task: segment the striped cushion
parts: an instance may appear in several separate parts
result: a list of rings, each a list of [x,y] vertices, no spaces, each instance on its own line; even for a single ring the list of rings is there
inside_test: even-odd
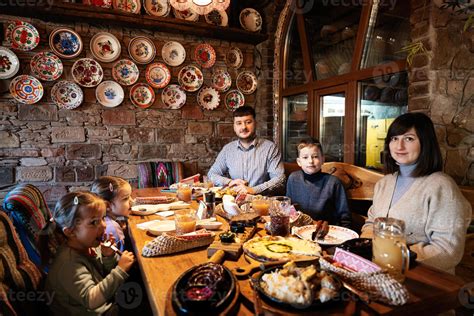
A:
[[[179,169],[181,162],[143,162],[138,165],[139,177],[138,188],[157,187],[168,187],[172,184],[178,182],[180,179],[179,173]]]

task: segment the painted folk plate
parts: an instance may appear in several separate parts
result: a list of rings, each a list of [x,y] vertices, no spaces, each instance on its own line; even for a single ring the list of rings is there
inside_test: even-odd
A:
[[[140,0],[113,0],[113,5],[114,9],[117,9],[126,12],[130,13],[139,14],[140,13],[141,5]]]
[[[90,42],[90,49],[95,59],[96,59],[102,62],[112,62],[120,56],[121,52],[121,45],[119,41],[113,34],[106,32],[99,32],[93,36]]]
[[[143,5],[147,14],[153,16],[165,17],[169,15],[171,7],[169,0],[143,0]]]
[[[230,88],[232,84],[232,80],[230,74],[225,70],[220,70],[214,71],[214,73],[211,80],[211,86],[220,92],[225,92],[230,89]]]
[[[168,85],[162,92],[162,101],[168,108],[173,109],[180,109],[186,102],[186,94],[184,90],[178,85],[172,84],[173,85]]]
[[[51,33],[49,37],[49,43],[50,47],[53,51],[57,55],[62,58],[69,59],[77,57],[82,51],[83,45],[81,37],[74,31],[68,28],[58,28]]]
[[[156,54],[156,49],[153,41],[146,37],[142,36],[139,36],[132,39],[129,44],[128,48],[129,54],[134,61],[139,64],[147,64],[153,61]]]
[[[227,108],[231,111],[235,111],[235,109],[244,105],[245,103],[245,98],[243,94],[238,90],[237,89],[233,89],[228,92],[225,96],[225,104]]]
[[[160,89],[166,87],[169,83],[171,79],[171,74],[168,68],[165,64],[156,62],[149,65],[147,67],[145,76],[147,81],[153,88]]]
[[[243,62],[243,55],[241,50],[237,47],[231,47],[227,53],[226,56],[226,63],[230,68],[234,68],[237,69],[241,67]]]
[[[13,20],[11,21],[6,21],[7,25],[8,26],[4,27],[4,45],[9,46],[11,46],[12,42],[12,38],[11,35],[13,30],[16,26],[23,25],[28,22],[24,22],[19,20]]]
[[[76,61],[73,65],[71,71],[74,81],[81,86],[86,87],[94,87],[98,85],[102,81],[103,77],[103,72],[102,68],[99,63],[94,60],[90,58],[83,58]]]
[[[226,27],[228,26],[228,18],[227,14],[225,10],[212,10],[211,12],[205,15],[205,21],[209,24]]]
[[[54,103],[61,109],[67,109],[69,110],[74,109],[81,105],[83,101],[83,93],[80,87],[75,83],[67,80],[63,80],[58,82],[52,87],[51,92],[51,97]]]
[[[261,30],[262,26],[262,19],[260,14],[254,9],[250,8],[246,8],[241,11],[241,12],[239,16],[239,21],[243,29],[244,29],[251,32],[257,32]]]
[[[138,107],[144,109],[149,107],[154,103],[155,99],[155,94],[152,88],[152,87],[147,84],[143,83],[136,83],[130,90],[130,98],[133,104]]]
[[[42,80],[49,81],[53,81],[57,79],[62,75],[63,71],[63,65],[60,59],[54,54],[50,52],[42,52],[33,56],[30,62],[30,67],[32,72],[34,76]]]
[[[208,110],[212,110],[218,107],[220,103],[220,97],[219,92],[215,89],[211,87],[203,87],[205,88],[201,89],[197,95],[197,100],[199,105],[203,108]]]
[[[137,66],[133,61],[126,59],[121,59],[114,64],[112,68],[112,75],[115,81],[122,85],[127,86],[132,85],[138,81],[139,75],[139,70]]]
[[[82,2],[83,4],[91,6],[95,6],[105,8],[111,8],[112,6],[112,0],[83,0]]]
[[[236,83],[237,88],[243,93],[246,94],[251,94],[256,91],[257,85],[257,78],[253,72],[249,71],[243,71],[237,76]]]
[[[23,21],[22,24],[15,26],[11,32],[10,36],[12,48],[18,50],[24,51],[28,51],[32,50],[39,44],[40,38],[39,34],[36,28],[32,25]]]
[[[20,63],[18,58],[14,52],[7,48],[2,46],[0,46],[0,80],[3,79],[8,79],[14,76],[18,71],[20,67]]]
[[[38,102],[42,98],[44,91],[43,87],[39,80],[32,76],[26,75],[21,75],[16,77],[11,81],[9,89],[10,89],[10,92],[14,99],[21,103],[26,104],[33,104]]]
[[[202,85],[204,80],[202,72],[197,66],[189,65],[182,68],[181,69],[178,74],[178,81],[182,88],[187,92],[193,92],[198,90]]]
[[[122,87],[118,83],[114,81],[103,81],[96,89],[96,98],[98,102],[102,105],[106,107],[112,108],[118,106],[123,102],[124,98],[124,91]]]
[[[199,17],[199,14],[198,14],[189,8],[184,10],[178,10],[174,8],[173,7],[173,12],[175,17],[183,20],[195,22],[198,21]]]
[[[213,66],[216,60],[216,53],[214,49],[211,45],[207,44],[203,43],[205,44],[200,44],[195,48],[194,53],[194,58],[197,62],[199,64],[204,68],[209,68]]]
[[[178,42],[172,41],[170,41],[165,43],[162,49],[162,57],[166,64],[167,64],[171,66],[178,66],[182,64],[185,60],[186,56],[186,52],[183,46]]]

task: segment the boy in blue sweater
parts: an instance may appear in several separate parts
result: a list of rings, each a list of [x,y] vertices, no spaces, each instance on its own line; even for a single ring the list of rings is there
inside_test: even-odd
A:
[[[300,142],[297,148],[298,152],[297,164],[303,169],[290,174],[287,184],[287,191],[286,195],[291,198],[291,202],[299,204],[301,211],[311,216],[315,220],[323,220],[328,222],[332,225],[337,225],[350,228],[351,224],[351,214],[348,205],[346,194],[343,185],[337,177],[320,171],[324,161],[324,157],[322,147],[318,140],[310,138]]]

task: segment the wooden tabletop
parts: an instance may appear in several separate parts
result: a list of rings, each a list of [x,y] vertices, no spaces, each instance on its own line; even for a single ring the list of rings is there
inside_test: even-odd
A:
[[[373,302],[367,305],[348,296],[340,303],[323,306],[311,311],[311,315],[324,314],[344,314],[348,315],[356,313],[360,314],[397,315],[420,313],[427,314],[436,314],[459,306],[458,294],[460,289],[464,284],[459,278],[418,263],[413,269],[408,271],[405,284],[410,294],[409,302],[403,306],[395,307]],[[174,282],[183,272],[196,265],[202,264],[208,260],[206,248],[193,249],[180,253],[150,258],[142,257],[141,252],[145,243],[152,240],[154,236],[149,235],[144,231],[137,228],[135,224],[159,218],[159,215],[141,216],[131,215],[129,219],[129,232],[146,288],[151,306],[155,315],[175,315],[169,304],[170,289]],[[252,292],[247,279],[241,279],[239,285],[241,294],[235,312],[239,315],[253,315],[253,299]],[[274,306],[264,303],[265,315],[292,314],[307,314],[309,311],[283,311]],[[159,189],[140,189],[132,191],[134,196],[155,196],[160,194]],[[248,264],[242,256],[238,261],[225,261],[224,265],[231,269]]]

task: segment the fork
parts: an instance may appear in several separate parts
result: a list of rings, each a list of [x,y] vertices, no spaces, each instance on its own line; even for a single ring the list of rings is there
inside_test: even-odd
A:
[[[249,283],[251,288],[253,292],[253,296],[254,314],[256,316],[262,316],[265,314],[264,313],[256,285],[257,280],[254,278],[250,276],[249,277]]]

